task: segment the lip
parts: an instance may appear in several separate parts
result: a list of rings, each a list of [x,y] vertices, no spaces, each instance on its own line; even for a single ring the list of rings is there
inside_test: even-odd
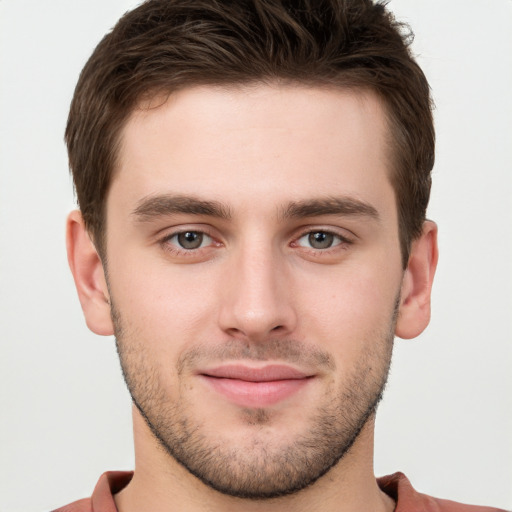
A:
[[[294,395],[306,386],[315,375],[305,373],[287,365],[267,365],[260,368],[256,368],[238,364],[236,365],[224,365],[200,372],[199,376],[209,387],[235,404],[243,407],[260,408],[274,405]]]

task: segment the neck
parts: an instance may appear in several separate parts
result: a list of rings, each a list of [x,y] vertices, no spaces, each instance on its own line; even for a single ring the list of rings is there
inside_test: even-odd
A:
[[[129,485],[114,497],[119,512],[137,512],[186,510],[192,512],[206,511],[227,512],[243,510],[249,512],[269,512],[285,510],[292,512],[319,510],[326,512],[358,512],[362,510],[370,510],[378,512],[391,512],[394,508],[394,502],[379,489],[373,471],[373,452],[374,418],[369,419],[353,446],[340,462],[312,485],[296,493],[282,497],[264,500],[248,500],[225,495],[205,485],[164,451],[154,437],[136,409],[133,410],[136,466],[134,476]]]

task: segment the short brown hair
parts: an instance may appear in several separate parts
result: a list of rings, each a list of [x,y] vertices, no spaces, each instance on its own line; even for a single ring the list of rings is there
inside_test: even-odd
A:
[[[149,0],[121,18],[112,31],[103,38],[82,70],[71,105],[65,137],[78,201],[86,226],[92,235],[100,255],[104,255],[105,202],[112,176],[115,169],[121,131],[129,116],[142,100],[195,85],[282,81],[288,82],[369,90],[381,97],[386,108],[390,127],[393,167],[390,178],[396,195],[402,256],[406,266],[411,242],[420,235],[430,194],[431,172],[434,162],[434,133],[430,92],[426,78],[408,50],[412,34],[404,25],[397,23],[383,3],[360,0]]]

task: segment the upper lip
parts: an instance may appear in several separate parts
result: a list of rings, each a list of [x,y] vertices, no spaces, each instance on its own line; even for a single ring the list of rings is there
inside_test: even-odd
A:
[[[283,380],[302,379],[313,376],[290,366],[279,364],[268,365],[257,368],[239,364],[227,364],[199,372],[203,375],[210,377],[242,380],[250,382],[266,382]]]

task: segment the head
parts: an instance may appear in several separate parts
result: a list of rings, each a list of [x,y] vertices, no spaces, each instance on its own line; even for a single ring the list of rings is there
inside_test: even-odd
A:
[[[164,98],[184,88],[200,85],[229,85],[280,82],[372,92],[383,102],[389,126],[390,178],[396,197],[403,266],[407,264],[411,242],[420,235],[430,194],[431,172],[434,162],[434,135],[429,87],[424,74],[411,56],[408,47],[411,35],[404,26],[396,22],[383,4],[365,0],[335,0],[284,2],[265,0],[230,2],[199,0],[152,0],[126,14],[100,43],[82,71],[71,106],[66,132],[70,163],[79,204],[84,220],[101,255],[105,256],[105,206],[110,185],[117,168],[122,130],[133,111],[154,98]]]
[[[147,2],[124,17],[93,53],[79,80],[66,133],[81,213],[72,214],[68,227],[69,258],[89,327],[98,334],[115,334],[123,371],[134,402],[140,457],[147,457],[154,443],[163,447],[168,465],[179,464],[217,492],[257,500],[291,494],[311,485],[348,458],[347,468],[371,465],[372,420],[388,375],[394,335],[414,338],[428,324],[430,289],[436,261],[435,226],[424,221],[434,149],[428,86],[395,23],[383,6],[364,1],[296,2],[162,1]]]

